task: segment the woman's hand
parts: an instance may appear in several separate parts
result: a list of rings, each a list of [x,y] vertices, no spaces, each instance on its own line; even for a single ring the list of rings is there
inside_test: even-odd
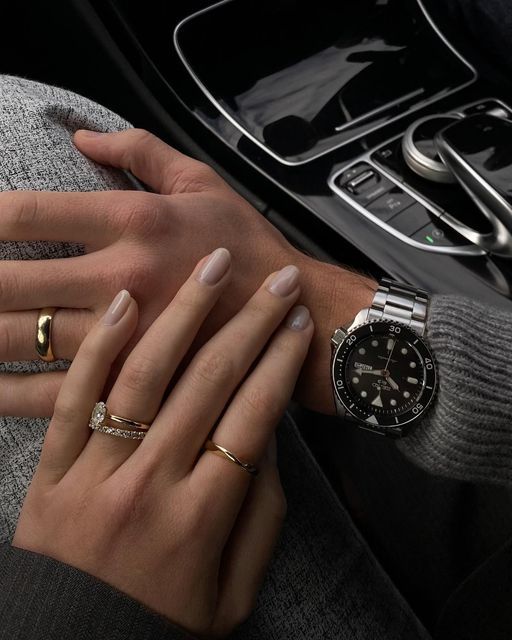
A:
[[[306,307],[292,307],[300,295],[298,269],[290,266],[268,278],[246,305],[199,350],[181,376],[177,372],[199,329],[220,296],[230,296],[231,269],[229,253],[222,248],[201,261],[166,310],[155,321],[129,355],[106,401],[110,413],[152,425],[142,441],[124,439],[89,429],[88,424],[93,406],[100,399],[111,365],[137,328],[137,305],[126,291],[119,294],[102,320],[88,334],[62,384],[38,467],[24,503],[13,545],[44,554],[86,571],[124,592],[193,633],[208,637],[226,635],[251,612],[283,519],[285,506],[271,445],[274,428],[287,406],[314,330]],[[208,437],[240,458],[261,468],[257,479],[235,464],[202,448]],[[173,388],[162,406],[162,399],[172,378]]]
[[[134,129],[117,133],[97,135],[79,131],[74,138],[78,149],[96,162],[129,170],[155,192],[129,191],[78,193],[16,192],[0,193],[0,240],[21,241],[41,240],[77,242],[86,246],[85,256],[54,260],[4,261],[0,266],[0,318],[0,361],[32,360],[36,357],[34,342],[38,308],[58,307],[53,323],[53,350],[56,357],[72,360],[86,334],[103,313],[117,290],[128,289],[142,307],[139,325],[120,358],[119,364],[177,291],[199,258],[221,245],[230,249],[235,267],[230,293],[206,320],[196,343],[202,344],[246,303],[266,274],[291,263],[299,265],[302,275],[302,302],[311,310],[317,329],[300,390],[300,400],[312,408],[327,412],[334,410],[329,372],[330,340],[333,329],[354,317],[373,297],[372,283],[365,278],[302,255],[261,215],[209,167],[178,152],[147,132]],[[50,416],[64,373],[56,372],[25,376],[1,375],[0,415]]]

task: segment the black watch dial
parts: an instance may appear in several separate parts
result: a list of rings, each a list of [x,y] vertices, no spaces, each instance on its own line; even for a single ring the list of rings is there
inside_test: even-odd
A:
[[[430,405],[435,394],[437,381],[434,359],[425,342],[415,333],[406,327],[392,322],[378,321],[361,326],[349,334],[337,349],[333,358],[333,378],[338,398],[349,413],[360,420],[376,427],[401,427],[412,422],[422,416]]]

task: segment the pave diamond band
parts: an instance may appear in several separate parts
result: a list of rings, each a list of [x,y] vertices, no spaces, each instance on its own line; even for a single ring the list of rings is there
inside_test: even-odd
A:
[[[141,440],[145,437],[146,433],[145,431],[126,430],[113,427],[105,426],[89,426],[93,429],[99,432],[127,439]]]
[[[151,425],[138,422],[109,413],[105,402],[98,402],[93,409],[89,423],[90,428],[99,432],[127,439],[142,440],[145,436]],[[108,425],[106,421],[122,424],[124,428]]]

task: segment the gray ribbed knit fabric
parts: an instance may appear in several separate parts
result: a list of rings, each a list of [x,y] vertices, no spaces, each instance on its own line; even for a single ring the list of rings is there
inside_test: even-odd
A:
[[[83,156],[72,144],[71,135],[77,129],[86,128],[108,131],[123,129],[129,126],[123,119],[101,106],[73,93],[57,88],[9,76],[0,76],[0,191],[15,190],[88,191],[129,188],[132,184],[124,173],[97,165]],[[13,535],[17,518],[28,484],[36,466],[48,421],[0,417],[0,541],[9,540]],[[23,243],[0,242],[0,259],[29,259],[59,258],[83,253],[81,247],[64,244],[35,242]],[[39,361],[27,363],[0,363],[0,372],[13,372],[20,373],[56,370],[63,367],[66,363],[45,364]]]
[[[432,473],[470,482],[497,483],[512,486],[512,305],[510,313],[460,297],[435,297],[432,302],[428,324],[427,335],[438,363],[440,380],[439,391],[433,410],[417,429],[399,443],[398,447],[420,466]]]

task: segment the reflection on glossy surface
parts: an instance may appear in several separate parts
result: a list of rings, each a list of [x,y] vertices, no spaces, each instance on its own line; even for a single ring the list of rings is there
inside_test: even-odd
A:
[[[299,161],[314,157],[431,99],[440,97],[473,79],[472,71],[455,56],[432,29],[420,7],[414,0],[367,0],[351,1],[319,0],[314,3],[298,0],[277,3],[269,0],[232,0],[199,14],[182,24],[176,35],[177,43],[186,62],[220,108],[257,141],[281,157]]]
[[[512,203],[512,122],[486,115],[472,117],[446,130],[442,135],[446,140],[480,176],[484,178],[491,188],[495,189]]]

